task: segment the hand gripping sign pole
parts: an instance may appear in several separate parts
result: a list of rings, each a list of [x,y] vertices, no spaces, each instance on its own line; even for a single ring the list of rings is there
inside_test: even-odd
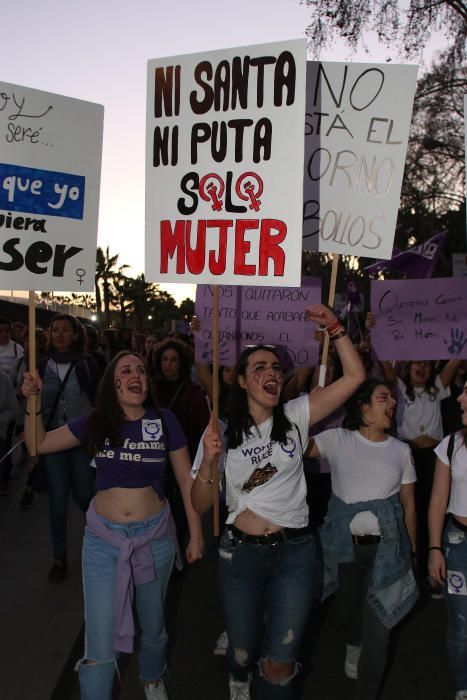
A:
[[[213,405],[212,410],[215,425],[218,426],[219,406],[219,289],[218,285],[214,285],[213,292],[214,292],[213,303],[213,398]],[[213,470],[213,519],[214,536],[219,538],[219,477],[218,458],[216,458]]]
[[[29,371],[34,377],[36,370],[36,334],[35,311],[35,292],[31,290],[29,292],[28,319],[28,339]],[[37,396],[35,395],[30,397],[29,404],[29,416],[26,417],[30,424],[31,446],[29,452],[32,457],[37,456],[37,421],[36,417],[37,411]]]
[[[328,358],[330,339],[328,334],[326,332],[324,339],[322,355],[319,374],[319,386],[324,388],[325,384],[326,370]],[[334,304],[336,283],[339,258],[338,254],[333,254],[332,259],[332,268],[328,304],[330,308],[333,308]]]

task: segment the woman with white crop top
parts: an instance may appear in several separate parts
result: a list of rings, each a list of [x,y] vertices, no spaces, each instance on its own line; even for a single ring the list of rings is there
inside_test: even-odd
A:
[[[348,401],[345,427],[328,430],[314,437],[311,456],[327,458],[331,471],[332,493],[325,521],[320,531],[325,567],[324,598],[336,590],[347,639],[346,676],[358,679],[357,700],[373,700],[377,697],[385,668],[391,628],[411,609],[418,595],[411,563],[411,554],[415,547],[414,467],[409,446],[387,434],[391,425],[395,404],[389,386],[377,379],[368,379]]]
[[[326,306],[306,307],[307,318],[326,327],[342,362],[343,376],[317,394],[309,395],[284,403],[281,397],[284,380],[279,358],[274,347],[265,345],[249,346],[242,352],[234,370],[226,440],[225,472],[226,498],[229,514],[219,550],[219,568],[221,599],[229,640],[227,659],[230,676],[229,684],[231,700],[249,700],[252,671],[258,661],[258,688],[260,700],[295,700],[297,693],[294,680],[300,667],[296,661],[311,605],[318,572],[315,551],[315,539],[310,527],[303,467],[303,450],[307,443],[309,425],[330,413],[347,398],[364,379],[363,367],[353,346],[340,323]],[[222,437],[211,420],[203,439],[203,456],[193,484],[192,499],[195,510],[202,514],[213,504],[212,473],[214,462],[222,450]]]
[[[186,549],[186,559],[191,563],[202,556],[203,542],[199,517],[191,506],[190,461],[185,437],[175,416],[171,411],[159,409],[150,396],[146,369],[141,357],[130,351],[121,351],[107,366],[100,386],[95,408],[90,414],[79,417],[49,432],[44,431],[40,408],[37,413],[37,450],[39,454],[48,454],[83,446],[95,465],[97,493],[89,506],[83,548],[83,580],[85,611],[85,657],[78,664],[82,700],[111,700],[118,652],[130,652],[137,646],[140,674],[147,700],[168,700],[165,682],[167,636],[164,619],[164,601],[169,579],[178,550],[173,519],[164,492],[166,465],[172,468],[183,496],[191,537]],[[31,396],[40,392],[43,386],[41,380],[26,372],[22,392],[28,399],[28,413],[32,407]],[[25,422],[25,437],[29,450],[33,444],[30,421]]]
[[[429,527],[429,556],[428,567],[430,575],[445,589],[445,598],[448,615],[447,649],[454,676],[456,692],[455,700],[467,700],[467,382],[458,399],[462,412],[463,429],[445,438],[435,449],[437,460],[428,517]]]

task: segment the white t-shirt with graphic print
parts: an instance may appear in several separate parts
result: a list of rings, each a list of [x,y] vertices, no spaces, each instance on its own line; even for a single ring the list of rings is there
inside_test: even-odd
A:
[[[234,449],[229,449],[220,460],[225,466],[226,494],[226,501],[229,511],[227,523],[234,523],[238,515],[248,509],[263,518],[281,527],[300,528],[307,526],[309,513],[306,498],[307,491],[303,468],[303,452],[307,446],[310,417],[308,395],[288,402],[284,405],[285,414],[293,424],[284,445],[271,441],[272,418],[259,425],[257,429],[252,428],[252,437],[245,437],[241,447]],[[195,478],[203,457],[203,447],[201,441],[192,469],[192,477]]]
[[[252,430],[252,437],[245,437],[241,447],[228,450],[225,462],[226,490],[226,501],[229,511],[227,523],[233,523],[239,515],[247,509],[280,527],[301,528],[307,526],[309,513],[306,498],[307,489],[303,469],[303,452],[308,441],[308,431],[310,419],[308,395],[285,403],[285,414],[293,424],[285,444],[271,442],[272,417]]]

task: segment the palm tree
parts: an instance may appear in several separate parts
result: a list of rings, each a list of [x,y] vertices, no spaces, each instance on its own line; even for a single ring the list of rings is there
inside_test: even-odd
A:
[[[112,286],[117,278],[123,274],[123,270],[129,267],[126,265],[122,265],[116,270],[114,269],[117,263],[119,255],[118,254],[111,256],[108,245],[104,254],[103,248],[98,247],[96,253],[96,272],[95,279],[96,301],[96,312],[100,323],[102,323],[102,300],[104,307],[104,322],[107,327],[110,323],[110,305],[114,298]],[[102,292],[101,294],[100,282],[102,282]]]

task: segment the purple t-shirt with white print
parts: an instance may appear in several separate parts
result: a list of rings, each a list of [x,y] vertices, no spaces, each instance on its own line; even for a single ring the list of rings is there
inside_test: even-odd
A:
[[[93,458],[97,470],[96,477],[96,488],[100,491],[115,487],[132,488],[140,488],[150,486],[163,498],[164,492],[165,471],[167,463],[168,453],[186,446],[186,439],[176,417],[170,410],[161,409],[159,413],[149,407],[141,419],[124,422],[121,445],[113,446],[107,443]],[[89,415],[85,415],[70,421],[67,425],[71,432],[82,444],[85,440]]]

